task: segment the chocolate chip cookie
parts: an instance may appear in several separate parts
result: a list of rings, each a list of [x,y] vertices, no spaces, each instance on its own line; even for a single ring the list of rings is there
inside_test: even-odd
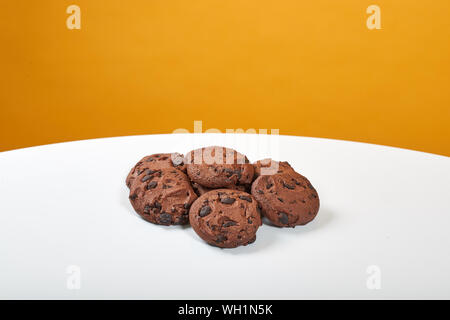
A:
[[[190,206],[197,198],[188,178],[182,171],[174,168],[162,168],[157,170],[147,169],[138,176],[135,179],[131,185],[129,198],[132,205],[135,210],[141,217],[150,222],[157,224],[168,225],[187,224],[190,218],[188,218]]]
[[[285,161],[281,162],[273,160],[269,158],[261,160],[259,160],[253,163],[254,171],[254,180],[262,174],[263,175],[270,175],[292,171],[294,171],[293,169],[288,162]]]
[[[203,240],[212,245],[224,248],[231,248],[252,243],[256,238],[256,232],[261,224],[261,219],[257,203],[254,197],[245,192],[235,190],[223,189],[217,189],[204,194],[195,201],[192,205],[189,214],[189,220],[194,230]]]
[[[253,179],[254,169],[252,164],[250,164],[246,156],[239,153],[233,149],[214,146],[194,150],[187,154],[185,159],[187,168],[187,172],[191,180],[202,186],[209,188],[220,188],[233,186],[250,184]]]
[[[304,225],[314,219],[318,212],[320,203],[317,192],[308,179],[294,171],[271,175],[262,175],[257,178],[252,185],[251,192],[258,202],[261,208],[262,214],[268,218],[274,225],[282,227],[294,227],[297,225]]]
[[[141,175],[144,171],[149,169],[154,170],[165,168],[176,168],[186,173],[186,168],[184,162],[184,155],[177,153],[165,153],[163,154],[155,154],[145,157],[138,162],[132,169],[129,173],[126,179],[126,185],[130,188],[132,183],[137,176]]]

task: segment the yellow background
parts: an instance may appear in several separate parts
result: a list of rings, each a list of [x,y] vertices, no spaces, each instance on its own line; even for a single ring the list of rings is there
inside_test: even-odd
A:
[[[372,0],[318,0],[310,1],[288,0],[124,0],[22,1],[3,1],[0,10],[0,68],[0,151],[56,142],[100,137],[171,132],[178,127],[193,130],[193,120],[203,120],[203,128],[279,128],[281,134],[335,138],[396,146],[450,156],[450,1]],[[66,9],[71,3],[81,6],[82,30],[68,30]],[[371,3],[381,6],[382,30],[368,30],[366,9]]]

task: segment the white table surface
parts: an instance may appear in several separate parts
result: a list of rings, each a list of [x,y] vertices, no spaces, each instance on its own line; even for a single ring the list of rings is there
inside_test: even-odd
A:
[[[375,145],[324,139],[284,136],[271,138],[263,135],[173,134],[98,139],[42,146],[0,153],[0,298],[7,299],[309,299],[335,299],[450,298],[450,161],[448,157]],[[283,229],[264,225],[258,230],[255,244],[235,249],[221,249],[205,244],[190,227],[153,225],[139,218],[130,205],[124,180],[130,168],[144,155],[172,151],[186,152],[196,146],[225,145],[236,148],[254,161],[270,155],[274,158],[289,161],[296,170],[309,178],[318,191],[322,206],[315,220],[306,226],[293,229]],[[74,275],[67,272],[70,265],[79,268],[80,289],[72,289],[66,285]],[[376,275],[381,287],[377,290],[366,284]],[[374,264],[377,275],[367,272]]]

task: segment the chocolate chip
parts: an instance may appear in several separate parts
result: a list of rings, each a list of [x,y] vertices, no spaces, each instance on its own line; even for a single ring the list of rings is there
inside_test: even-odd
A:
[[[145,214],[149,214],[150,212],[150,206],[149,205],[145,205],[143,213]]]
[[[205,206],[200,209],[199,214],[200,217],[204,217],[211,213],[211,208],[209,206]]]
[[[179,225],[183,225],[187,223],[188,221],[188,217],[184,216],[179,216],[181,217],[178,217],[174,224]]]
[[[151,158],[149,158],[145,161],[148,162],[152,162],[156,160],[152,158]]]
[[[285,202],[284,201],[283,199],[278,197],[277,199],[281,202]]]
[[[279,215],[279,221],[281,224],[285,224],[285,225],[289,223],[289,220],[287,215],[285,214],[287,213],[280,212]]]
[[[283,183],[283,187],[284,187],[291,190],[295,189],[295,186],[288,184],[284,182]]]
[[[261,190],[258,190],[256,191],[260,194],[261,194],[265,193]]]
[[[152,181],[148,184],[147,189],[152,189],[156,187],[157,186],[157,182],[156,181]]]
[[[161,205],[158,201],[155,201],[153,206],[158,209],[161,210],[162,206]]]
[[[163,187],[161,188],[165,189],[172,188],[172,186],[164,184],[163,183]]]
[[[184,207],[185,209],[189,209],[191,205],[192,204],[186,203],[185,202]]]
[[[149,175],[144,176],[141,180],[141,182],[144,182],[153,178],[153,176]]]
[[[233,226],[237,224],[235,221],[229,221],[225,223],[221,226],[224,227],[228,227]]]
[[[247,220],[249,224],[252,224],[252,222],[251,218],[247,218],[249,219]]]
[[[172,220],[172,215],[168,213],[164,213],[166,212],[162,213],[161,212],[159,219],[161,223],[166,224],[170,224]]]
[[[227,240],[227,237],[223,235],[218,235],[218,238],[217,236],[216,242],[223,242]]]
[[[270,189],[273,185],[272,183],[269,183],[266,185],[266,189]]]
[[[236,199],[227,197],[228,198],[223,198],[219,201],[222,201],[220,202],[226,204],[230,204],[234,203]]]
[[[230,169],[226,168],[222,171],[227,173],[226,177],[227,175],[228,179],[230,177],[234,174],[234,171]]]
[[[248,196],[239,196],[240,199],[243,200],[250,202],[252,202],[252,199]]]
[[[129,196],[129,199],[134,201],[137,197],[137,194],[133,194]]]

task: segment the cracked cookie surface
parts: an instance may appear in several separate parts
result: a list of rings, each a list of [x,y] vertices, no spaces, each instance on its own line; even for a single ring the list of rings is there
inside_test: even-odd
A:
[[[176,168],[186,173],[186,168],[184,162],[184,155],[177,153],[163,153],[161,154],[155,154],[147,156],[140,160],[131,170],[128,175],[126,179],[126,184],[129,188],[137,176],[141,175],[145,170],[149,169],[156,170],[164,168]]]
[[[225,188],[238,185],[250,185],[253,179],[254,169],[252,164],[250,164],[246,156],[232,149],[228,148],[213,146],[193,150],[186,155],[185,161],[187,169],[187,173],[192,181],[202,186],[209,188]]]
[[[131,185],[129,198],[132,205],[136,212],[144,219],[155,224],[168,225],[180,225],[189,223],[189,210],[191,205],[197,198],[188,178],[182,171],[174,168],[164,168],[156,170],[147,169],[134,179]]]
[[[210,191],[215,190],[215,189],[210,188],[202,186],[195,182],[192,182],[192,186],[197,195],[200,196]],[[250,190],[250,186],[248,185],[234,185],[230,186],[224,187],[225,189],[236,190],[247,192],[251,191]]]
[[[190,223],[194,230],[203,240],[212,245],[224,248],[232,248],[249,244],[255,241],[256,237],[256,232],[262,224],[258,206],[255,198],[246,192],[236,190],[222,189],[216,189],[204,194],[195,201],[192,205],[189,214]]]
[[[294,227],[297,225],[304,225],[313,220],[318,213],[320,204],[317,192],[307,178],[294,171],[271,175],[261,175],[253,182],[251,192],[260,205],[263,216],[267,217],[274,225],[282,227]]]
[[[287,161],[276,161],[269,158],[265,159],[259,160],[253,163],[254,171],[254,175],[253,179],[255,180],[261,175],[273,175],[273,174],[289,172],[294,170]]]

